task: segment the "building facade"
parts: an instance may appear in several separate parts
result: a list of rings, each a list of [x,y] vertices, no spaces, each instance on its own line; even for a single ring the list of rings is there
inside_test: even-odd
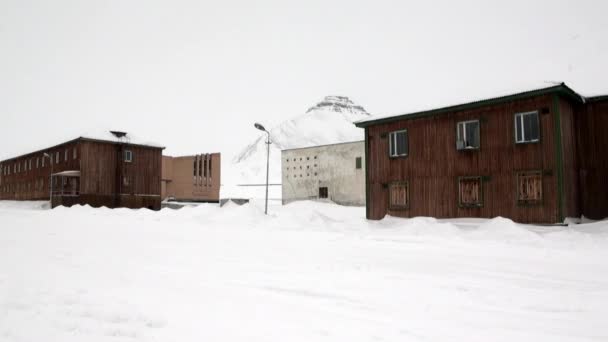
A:
[[[353,142],[285,150],[281,151],[282,181],[282,200],[283,204],[298,200],[311,200],[326,199],[342,205],[359,206],[365,205],[365,172],[364,168],[365,162],[364,141]]]
[[[162,156],[162,199],[167,200],[200,202],[219,202],[221,178],[221,157],[220,153],[213,153],[190,156],[184,156],[178,157]]]
[[[365,129],[367,218],[380,219],[387,215],[406,217],[429,216],[443,218],[466,217],[507,217],[522,223],[562,223],[565,217],[586,217],[600,219],[608,216],[608,157],[604,150],[608,144],[608,97],[584,98],[565,85],[561,85],[470,103],[421,112],[356,122],[357,126]]]
[[[161,160],[163,147],[130,143],[126,133],[116,132],[115,140],[108,138],[108,140],[82,137],[51,147],[0,162],[0,200],[51,200],[52,207],[78,204],[114,208],[118,207],[160,209],[160,182]]]

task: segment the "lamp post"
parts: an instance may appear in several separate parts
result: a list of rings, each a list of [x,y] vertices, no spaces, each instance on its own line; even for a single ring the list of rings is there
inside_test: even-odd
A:
[[[44,153],[43,156],[43,158],[49,158],[49,163],[51,168],[50,172],[49,187],[49,196],[50,206],[52,210],[52,195],[53,185],[52,181],[53,169],[52,157],[51,156],[49,153]]]
[[[266,180],[265,201],[265,213],[267,216],[268,202],[268,198],[269,176],[269,148],[271,143],[270,138],[270,134],[264,127],[264,126],[258,123],[255,123],[254,126],[256,128],[267,133],[267,142],[266,140],[267,148],[267,161],[266,176]]]

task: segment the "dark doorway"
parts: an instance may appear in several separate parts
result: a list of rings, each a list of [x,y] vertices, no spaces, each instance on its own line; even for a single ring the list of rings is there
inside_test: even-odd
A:
[[[328,198],[328,188],[326,187],[320,187],[319,190],[319,198]]]

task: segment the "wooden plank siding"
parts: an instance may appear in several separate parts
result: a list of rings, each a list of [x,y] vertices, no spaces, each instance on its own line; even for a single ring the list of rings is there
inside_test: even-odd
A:
[[[82,199],[89,198],[88,203],[93,206],[101,206],[116,207],[160,209],[161,181],[161,166],[162,150],[158,148],[137,145],[117,144],[107,144],[91,141],[83,141],[82,146],[81,183],[81,195]],[[128,149],[132,154],[132,162],[125,162],[124,153]]]
[[[560,221],[560,211],[558,205],[558,165],[556,144],[561,140],[555,138],[556,127],[555,116],[558,109],[566,116],[564,134],[568,137],[560,141],[567,147],[561,149],[567,152],[565,176],[567,183],[576,177],[574,170],[576,163],[572,141],[572,106],[558,98],[559,106],[554,106],[554,95],[545,94],[528,98],[428,116],[370,125],[366,127],[369,159],[368,168],[368,218],[381,219],[386,214],[403,217],[430,216],[443,218],[454,217],[488,217],[505,216],[519,222],[534,223],[552,223]],[[540,204],[522,205],[517,202],[517,171],[541,170],[543,175],[543,198]],[[540,143],[515,144],[514,114],[529,111],[539,111]],[[458,177],[481,176],[483,180],[483,205],[479,207],[458,206]],[[456,133],[457,121],[480,120],[480,149],[459,151],[456,147]],[[410,189],[410,202],[408,209],[392,210],[388,208],[388,184],[395,181],[408,181]],[[409,151],[407,158],[389,158],[388,132],[408,129]],[[573,202],[578,190],[577,186],[571,186],[569,195],[562,200],[568,214],[576,214],[578,209]]]
[[[590,219],[602,219],[608,217],[608,154],[607,150],[608,146],[608,98],[598,101],[590,101],[584,106],[576,107],[576,138],[579,169],[580,203],[582,214]]]
[[[564,217],[577,217],[581,216],[580,197],[579,170],[576,135],[576,125],[574,109],[575,105],[564,99],[560,98],[558,103],[561,116],[561,136],[563,159],[563,170],[564,174],[563,185],[564,202],[563,213]]]
[[[0,177],[0,200],[49,200],[49,183],[51,171],[55,173],[72,170],[80,170],[80,159],[81,153],[78,141],[71,141],[54,147],[38,151],[0,162],[2,169],[2,174]],[[50,160],[44,157],[44,153],[48,153],[53,158],[52,163],[52,169]],[[10,174],[5,175],[5,167],[10,168]],[[20,165],[19,172],[15,172],[15,165]],[[24,166],[27,160],[28,166],[26,171]],[[57,153],[59,156],[59,162],[56,162]],[[29,167],[30,160],[32,164],[31,170]],[[42,159],[44,159],[44,166],[42,166]],[[36,167],[36,160],[38,160],[38,167]],[[66,151],[68,155],[65,159]]]
[[[60,205],[86,204],[96,207],[104,206],[112,208],[119,207],[160,209],[162,148],[80,138],[57,146],[0,162],[1,166],[11,167],[10,175],[1,175],[0,180],[0,199],[9,200],[49,200],[49,177],[52,171],[47,158],[44,167],[35,168],[35,158],[41,158],[45,152],[53,156],[53,173],[71,170],[80,171],[80,194],[76,197],[53,196],[53,207]],[[124,162],[124,150],[132,151],[132,162]],[[23,164],[32,160],[32,169],[23,170]],[[14,173],[13,168],[18,162],[21,166],[21,172]],[[55,154],[59,152],[59,162],[55,163]],[[66,150],[68,154],[67,161],[65,157]]]

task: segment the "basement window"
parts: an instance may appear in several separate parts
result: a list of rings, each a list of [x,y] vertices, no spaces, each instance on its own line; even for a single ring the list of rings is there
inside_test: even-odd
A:
[[[542,187],[542,171],[526,171],[524,172],[519,172],[517,175],[517,200],[519,204],[536,204],[541,203],[543,194]]]
[[[516,143],[532,143],[540,141],[540,127],[538,113],[536,110],[531,112],[519,113],[515,114],[515,135]]]
[[[400,210],[409,208],[409,183],[404,181],[399,181],[390,183],[389,188],[389,208],[393,210]]]
[[[397,131],[389,133],[389,153],[390,157],[398,157],[407,156],[408,152],[408,143],[407,130],[400,130],[402,131]]]
[[[132,151],[128,150],[125,150],[124,153],[124,161],[127,162],[132,162],[132,158],[133,156]]]
[[[463,177],[459,178],[458,186],[459,196],[459,206],[464,207],[481,207],[483,204],[482,178],[478,176],[472,177]]]
[[[480,145],[480,127],[479,120],[471,120],[467,121],[457,122],[457,139],[456,144],[457,150],[479,149]]]

